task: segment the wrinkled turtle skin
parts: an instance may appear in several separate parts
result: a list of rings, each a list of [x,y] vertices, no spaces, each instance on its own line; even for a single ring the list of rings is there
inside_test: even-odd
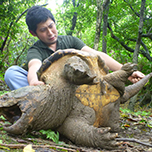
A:
[[[41,67],[37,73],[40,80],[45,82],[45,85],[31,86],[24,87],[8,93],[0,97],[0,113],[13,124],[8,127],[3,128],[10,133],[17,134],[24,134],[33,130],[50,129],[58,131],[74,143],[78,145],[100,148],[113,149],[117,147],[120,143],[116,142],[117,133],[111,133],[119,130],[119,104],[125,102],[139,91],[152,75],[152,72],[136,84],[125,87],[125,82],[134,70],[134,64],[128,63],[123,66],[121,70],[111,73],[107,73],[109,71],[104,62],[99,56],[76,50],[60,50],[55,53],[44,61]]]

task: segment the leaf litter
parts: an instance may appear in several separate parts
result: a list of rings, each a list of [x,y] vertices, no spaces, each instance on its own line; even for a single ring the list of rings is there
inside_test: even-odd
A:
[[[73,152],[71,151],[77,152],[81,151],[82,152],[152,152],[152,109],[150,109],[142,111],[132,112],[126,109],[120,108],[120,124],[121,128],[119,132],[118,131],[119,135],[118,141],[122,141],[122,143],[118,149],[109,150],[101,149],[97,149],[82,147],[77,146],[73,144],[69,141],[65,139],[61,139],[59,140],[64,141],[58,144],[54,142],[50,139],[46,139],[42,133],[38,132],[33,132],[30,134],[23,137],[21,136],[16,136],[8,134],[2,128],[2,126],[8,124],[8,122],[2,117],[0,117],[0,152],[11,151],[16,152],[20,152],[26,151],[27,148],[31,149],[31,152],[56,152],[60,151]]]

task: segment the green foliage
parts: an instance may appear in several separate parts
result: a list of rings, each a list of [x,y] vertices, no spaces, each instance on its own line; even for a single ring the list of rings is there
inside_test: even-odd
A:
[[[120,108],[120,110],[124,113],[128,113],[133,114],[137,116],[142,115],[140,116],[145,116],[149,117],[151,114],[151,112],[150,111],[146,112],[148,111],[138,111],[134,112],[128,109],[126,109]]]
[[[9,0],[5,0],[0,3],[0,19],[1,17],[0,24],[0,29],[1,27],[0,34],[0,40],[1,38],[0,45],[0,69],[0,73],[4,73],[2,72],[6,70],[5,69],[14,64],[22,64],[21,61],[23,61],[26,59],[26,55],[25,55],[28,48],[33,42],[33,38],[30,35],[27,28],[25,21],[25,16],[28,9],[29,8],[39,1],[40,0],[15,0],[17,1]],[[1,78],[1,74],[0,76]]]
[[[49,129],[50,130],[40,130],[40,134],[41,133],[44,135],[46,135],[46,138],[49,139],[50,139],[56,143],[59,143],[59,135],[58,131],[57,134],[53,131]]]
[[[27,27],[25,23],[25,17],[26,13],[21,16],[22,13],[31,6],[35,4],[39,0],[21,1],[7,1],[3,2],[0,6],[1,26],[0,36],[2,37],[2,41],[0,41],[0,47],[8,34],[7,42],[3,51],[0,57],[0,70],[1,72],[13,64],[17,64],[21,65],[24,60],[26,56],[26,52],[29,46],[35,41],[28,32]],[[94,43],[97,10],[96,1],[92,0],[84,1],[85,0],[79,1],[75,1],[67,0],[63,2],[63,5],[58,8],[55,15],[58,30],[59,34],[66,34],[71,29],[72,25],[72,19],[75,12],[77,16],[75,29],[72,31],[73,35],[78,37],[84,41],[88,46],[93,47]],[[141,1],[113,1],[110,6],[108,17],[108,22],[111,26],[113,30],[115,35],[122,41],[130,47],[134,49],[136,41],[130,41],[130,39],[136,39],[138,32],[139,18],[135,13],[139,14],[140,10]],[[110,30],[106,36],[107,44],[107,53],[113,57],[121,63],[132,62],[133,53],[127,51],[115,40],[111,38]],[[152,20],[148,19],[152,15],[150,1],[146,1],[146,13],[145,17],[148,17],[145,21],[143,32],[147,32],[151,26]],[[149,51],[151,47],[151,40],[143,37],[142,41],[146,44]],[[99,47],[99,51],[103,50],[102,49],[102,37],[101,35]],[[147,65],[147,70],[149,65],[147,59],[142,56],[142,58],[147,63],[142,65]],[[130,6],[135,10],[133,11]]]
[[[0,119],[4,121],[6,120],[3,115],[0,115]],[[3,128],[4,127],[0,126],[0,130],[3,130]],[[1,122],[0,124],[1,126]]]
[[[76,21],[76,25],[74,31],[72,31],[73,34],[79,37],[79,36],[82,37],[78,34],[85,32],[85,29],[88,28],[92,28],[92,26],[94,22],[96,19],[96,5],[95,1],[87,0],[89,1],[83,1],[85,0],[79,1],[73,1],[76,3],[72,3],[72,1],[70,0],[66,0],[65,2],[64,0],[62,7],[61,5],[57,11],[56,18],[57,22],[57,26],[59,30],[59,33],[62,34],[62,33],[67,34],[70,30],[72,26],[72,19],[75,14],[77,17]]]
[[[4,71],[10,66],[15,64],[22,65],[26,59],[27,50],[36,40],[29,33],[25,21],[26,10],[41,0],[5,0],[0,3],[0,29],[0,48],[2,49],[0,53],[0,79],[4,82]],[[111,1],[109,10],[108,19],[108,24],[111,28],[114,34],[119,40],[112,39],[111,32],[108,28],[106,37],[107,45],[107,53],[119,62],[124,63],[133,61],[133,53],[125,49],[120,43],[121,42],[126,45],[133,50],[135,49],[138,32],[140,18],[139,17],[141,5],[141,1],[137,0],[129,1],[131,0],[123,1],[119,0],[115,1]],[[97,5],[95,0],[83,0],[79,1],[75,0],[64,0],[62,5],[57,8],[55,16],[57,28],[60,35],[64,35],[71,32],[73,36],[76,36],[84,41],[88,46],[93,47],[96,29],[97,9]],[[151,28],[152,22],[151,18],[152,14],[152,8],[151,1],[147,0],[146,5],[145,16],[142,33],[144,34],[152,32]],[[150,73],[152,68],[152,62],[142,55],[140,50],[138,58],[138,70],[142,71],[145,75],[146,74]],[[152,58],[152,53],[151,49],[152,43],[152,37],[142,37],[142,45],[139,49],[149,53]],[[101,26],[101,34],[99,46],[98,50],[102,52],[102,24]],[[71,31],[73,20],[74,14],[76,17],[76,23],[75,27],[73,31]],[[150,90],[152,90],[152,83],[151,80],[146,87]],[[4,47],[3,46],[5,40],[7,41]],[[146,91],[146,88],[143,92],[143,95]]]
[[[8,92],[10,91],[8,91],[2,90],[4,91],[0,91],[0,96]]]
[[[128,109],[126,109],[120,108],[121,113],[122,111],[121,116],[131,120],[132,121],[137,123],[138,125],[138,123],[146,126],[150,128],[152,128],[152,119],[148,119],[151,118],[151,111],[146,112],[148,111],[140,111],[134,112]]]
[[[142,56],[139,56],[138,61],[138,66],[139,70],[143,71],[143,73],[147,74],[151,72],[152,66],[152,62],[148,61],[147,59]]]
[[[5,120],[6,120],[2,114],[0,117],[0,119]]]
[[[77,19],[76,26],[73,32],[73,35],[78,37],[84,41],[88,46],[93,47],[94,39],[95,35],[96,21],[96,6],[97,8],[96,3],[97,2],[88,0],[87,2],[81,1],[76,1],[74,0],[75,4],[75,7],[72,2],[73,1],[67,0],[63,2],[63,4],[58,10],[56,15],[57,21],[57,26],[59,30],[59,34],[65,34],[70,30],[72,22],[71,21],[75,11],[77,14]],[[113,30],[115,35],[119,38],[119,40],[129,47],[134,50],[136,45],[136,39],[138,34],[139,20],[139,16],[141,4],[141,1],[112,1],[111,5],[110,6],[108,17],[108,22],[110,26],[111,26]],[[109,30],[106,37],[107,45],[107,51],[109,55],[123,64],[127,62],[132,62],[133,58],[133,52],[126,51],[126,49],[118,42],[111,37],[111,34]],[[152,21],[150,18],[151,14],[151,8],[150,1],[146,1],[146,8],[145,15],[146,19],[144,21],[143,33],[147,33],[149,30],[152,23]],[[151,48],[151,39],[146,38],[142,38],[143,43],[147,45],[146,46],[150,54],[151,55],[152,55]],[[139,59],[142,58],[147,63],[142,65],[147,65],[147,70],[149,65],[149,60],[148,60],[140,54]],[[102,49],[102,30],[101,31],[101,35],[100,39],[99,48],[98,50],[101,51]],[[140,50],[144,50],[144,46],[141,46]],[[142,68],[142,72],[146,72]],[[102,24],[101,27],[102,28]]]

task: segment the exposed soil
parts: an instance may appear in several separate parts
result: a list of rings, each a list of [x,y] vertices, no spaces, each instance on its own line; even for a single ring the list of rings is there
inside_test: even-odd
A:
[[[62,138],[61,137],[60,141],[64,141],[64,143],[57,144],[53,142],[50,140],[46,139],[38,132],[33,132],[29,135],[24,136],[15,136],[8,134],[3,129],[2,131],[2,126],[7,124],[7,121],[0,119],[0,152],[12,151],[15,152],[22,152],[25,146],[32,144],[32,149],[33,149],[37,152],[55,152],[59,151],[74,152],[122,152],[152,152],[152,110],[146,107],[141,111],[146,111],[151,113],[147,115],[149,116],[144,115],[140,115],[140,114],[136,115],[129,112],[125,112],[122,110],[120,110],[120,122],[121,128],[119,134],[119,138],[123,139],[122,143],[118,149],[109,150],[101,149],[96,149],[83,147],[79,147],[66,140]],[[124,106],[123,104],[123,108],[124,110],[127,104],[127,102]],[[137,105],[136,110],[137,112],[137,109],[141,110]],[[29,148],[28,152],[32,152]]]
[[[96,149],[83,147],[79,147],[66,140],[62,138],[59,140],[65,142],[61,144],[57,144],[48,139],[44,139],[44,136],[40,135],[40,133],[38,132],[33,132],[29,135],[24,136],[14,136],[6,133],[5,131],[1,130],[0,131],[1,136],[0,137],[0,152],[11,151],[16,151],[18,152],[23,151],[24,147],[30,144],[32,144],[32,148],[37,152],[55,152],[59,151],[76,152],[100,152],[98,151],[107,152],[152,152],[152,129],[150,125],[152,125],[152,109],[146,109],[146,111],[150,111],[151,113],[148,117],[146,116],[137,115],[120,111],[121,118],[120,119],[121,129],[119,133],[119,138],[121,138],[124,140],[118,149],[109,150],[101,149]],[[7,122],[1,119],[0,120],[0,126],[1,126],[5,124],[5,126]],[[66,142],[67,144],[64,143]]]

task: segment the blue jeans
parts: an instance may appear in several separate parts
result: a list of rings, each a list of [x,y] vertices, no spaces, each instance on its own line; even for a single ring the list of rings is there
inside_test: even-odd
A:
[[[12,66],[6,70],[4,78],[6,83],[11,90],[15,90],[19,88],[24,87],[29,85],[27,78],[27,76],[28,72],[22,68],[16,65],[15,65],[13,66]]]

